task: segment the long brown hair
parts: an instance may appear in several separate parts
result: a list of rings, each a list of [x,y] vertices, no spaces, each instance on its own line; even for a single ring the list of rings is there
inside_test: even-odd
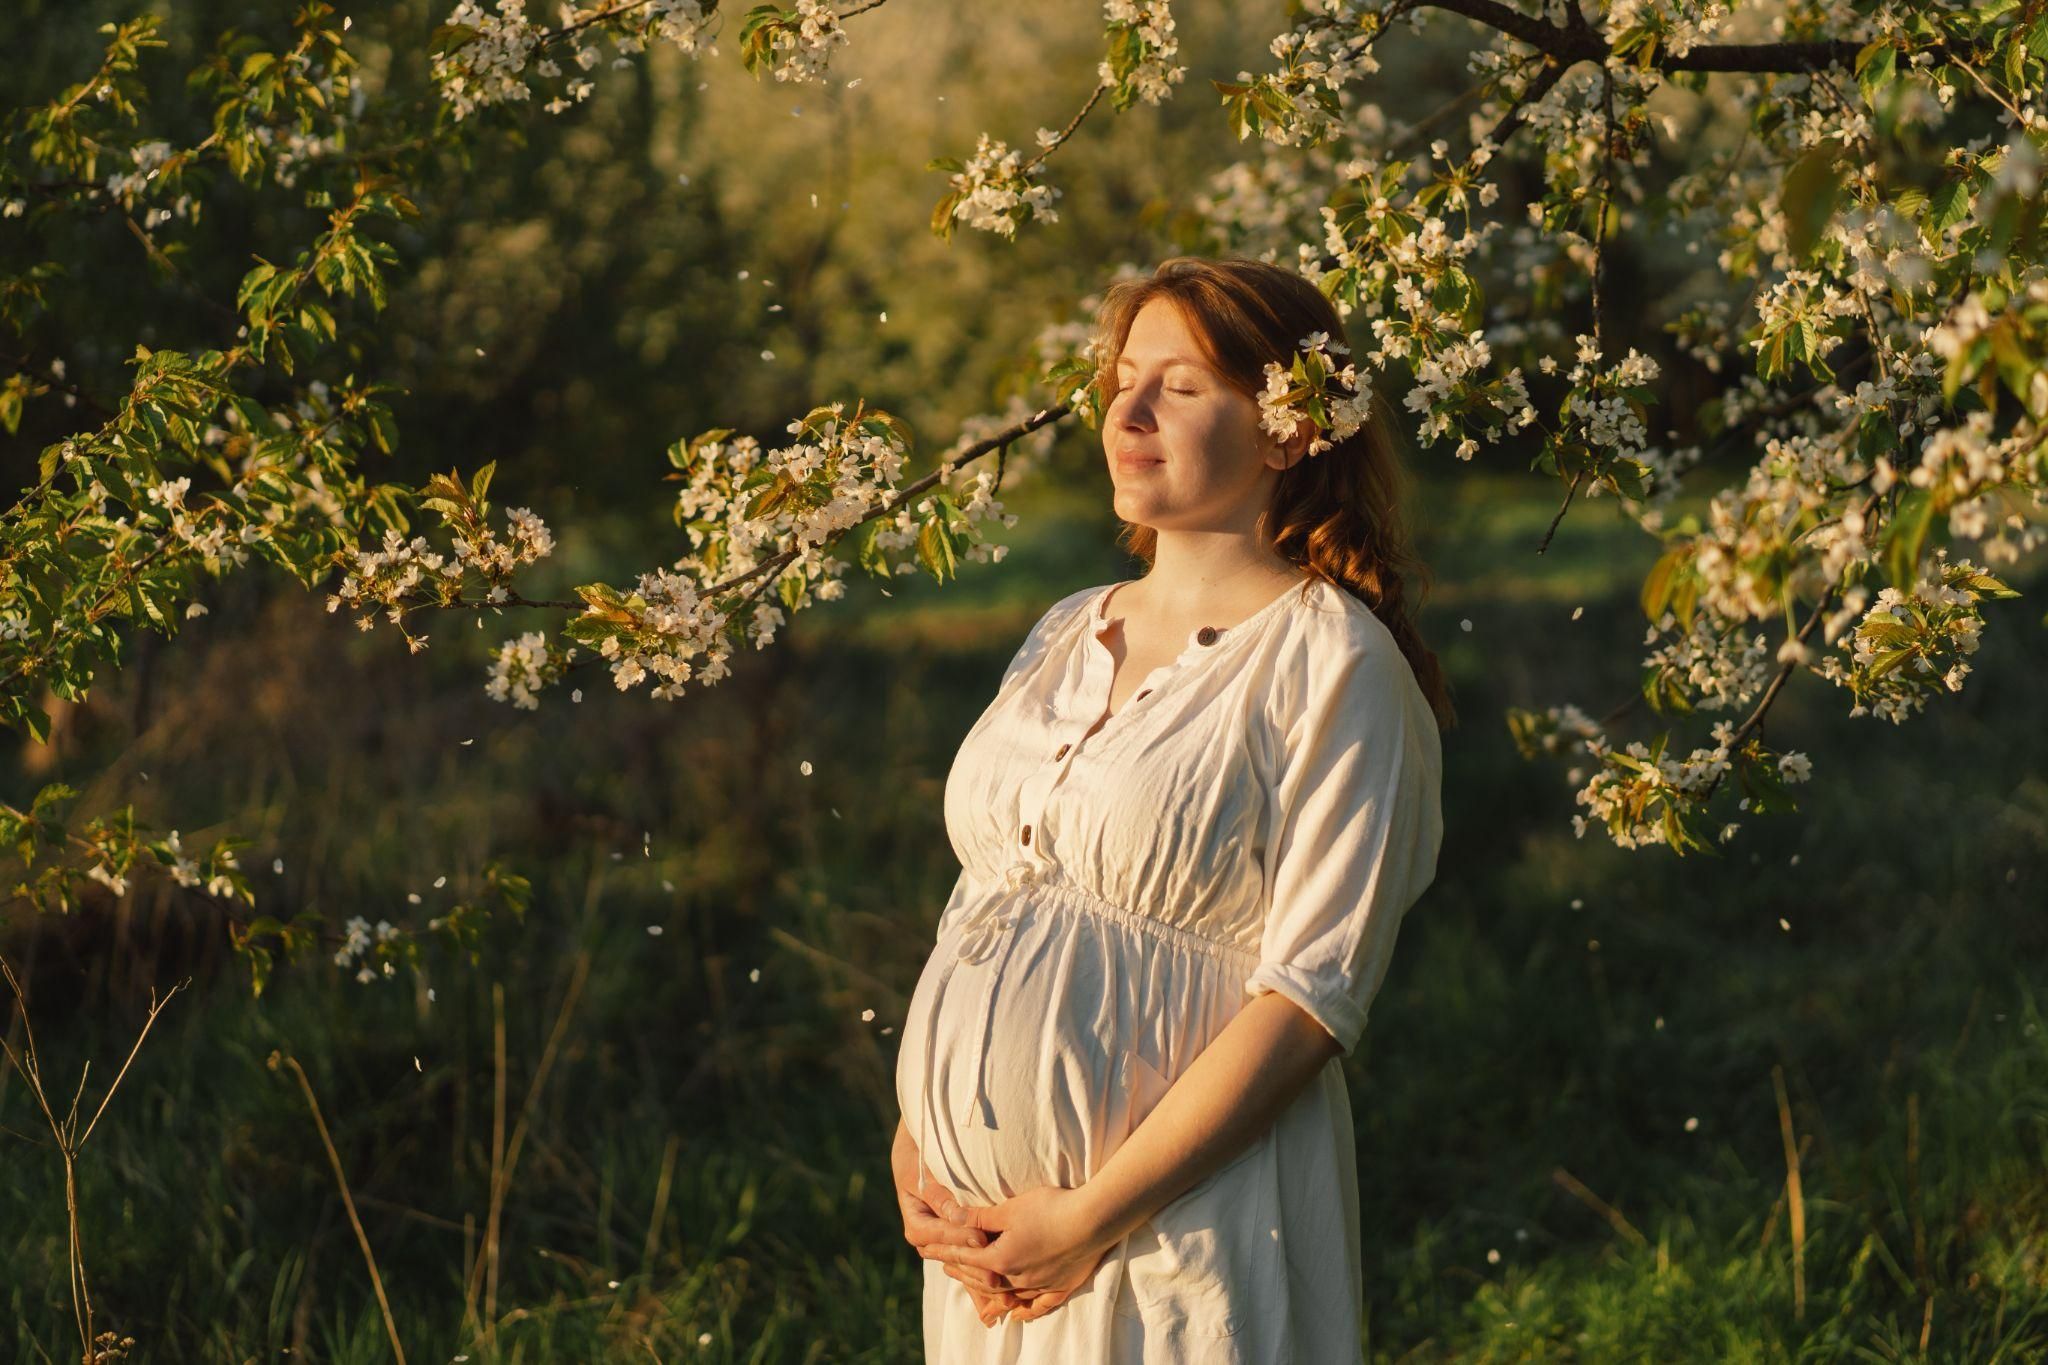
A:
[[[1375,391],[1366,421],[1349,437],[1282,470],[1259,526],[1277,552],[1315,579],[1321,578],[1364,602],[1391,631],[1443,730],[1457,723],[1442,667],[1415,627],[1405,593],[1404,576],[1416,576],[1418,604],[1430,581],[1429,569],[1413,554],[1401,505],[1410,483],[1383,397]],[[1249,258],[1180,256],[1164,261],[1151,276],[1111,284],[1095,319],[1098,367],[1092,384],[1104,415],[1118,392],[1117,363],[1135,316],[1148,302],[1163,298],[1178,307],[1223,379],[1256,401],[1268,361],[1289,365],[1300,340],[1317,331],[1345,339],[1345,328],[1333,305],[1311,282],[1288,269]],[[1125,522],[1118,541],[1150,568],[1158,533],[1150,527]]]

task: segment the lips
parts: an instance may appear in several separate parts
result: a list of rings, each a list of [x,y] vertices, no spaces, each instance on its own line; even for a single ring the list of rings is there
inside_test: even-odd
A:
[[[1140,455],[1126,450],[1120,450],[1115,455],[1114,462],[1119,469],[1140,469],[1164,463],[1158,458]]]

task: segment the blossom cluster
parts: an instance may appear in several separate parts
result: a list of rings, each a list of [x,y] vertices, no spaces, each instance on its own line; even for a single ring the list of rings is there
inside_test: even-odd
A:
[[[1863,306],[1855,292],[1841,288],[1817,271],[1793,268],[1766,289],[1756,304],[1760,327],[1749,345],[1764,353],[1782,338],[1798,334],[1808,360],[1823,361],[1849,333],[1849,326],[1836,320],[1859,316]]]
[[[166,140],[152,139],[133,144],[127,149],[132,163],[131,169],[111,171],[104,182],[106,191],[125,210],[132,212],[138,208],[174,151],[172,144]],[[153,229],[174,218],[197,218],[198,208],[191,194],[181,192],[169,206],[156,205],[145,208],[139,222],[145,230]],[[256,131],[269,131],[266,125]]]
[[[273,176],[280,185],[291,188],[308,166],[346,150],[347,134],[339,130],[324,134],[305,132],[293,127],[262,124],[251,128],[249,136],[268,153]],[[157,210],[158,221],[170,217],[179,206],[174,203],[171,210]]]
[[[1097,69],[1101,83],[1112,88],[1115,107],[1126,108],[1137,99],[1156,106],[1171,95],[1171,87],[1184,79],[1185,68],[1175,63],[1180,51],[1169,0],[1105,0],[1104,11],[1110,50]]]
[[[1939,547],[1930,574],[1917,581],[1909,594],[1891,586],[1883,587],[1855,627],[1836,643],[1842,655],[1828,654],[1813,671],[1850,691],[1855,698],[1851,716],[1872,715],[1899,724],[1922,708],[1930,697],[1958,691],[1971,668],[1964,658],[1977,652],[1984,623],[1979,602],[1985,597],[2014,597],[2017,593],[1966,559],[1948,561],[1946,547]]]
[[[376,952],[377,947],[395,942],[401,937],[401,931],[387,920],[380,919],[373,928],[365,917],[353,916],[344,925],[345,941],[333,956],[333,963],[340,968],[358,967],[354,977],[358,982],[367,983],[377,980],[380,972],[371,962],[373,956],[381,957],[381,974],[387,977],[395,975],[396,966],[389,956]]]
[[[1577,362],[1567,376],[1575,387],[1562,404],[1564,412],[1580,414],[1579,433],[1590,445],[1626,454],[1640,453],[1648,442],[1642,414],[1648,386],[1661,372],[1655,360],[1631,347],[1623,359],[1605,370],[1597,368],[1603,354],[1593,336],[1581,334],[1577,338]]]
[[[253,523],[233,524],[220,503],[197,510],[187,506],[185,499],[192,485],[189,475],[140,485],[146,502],[136,510],[135,523],[138,529],[163,529],[167,535],[161,543],[182,545],[204,561],[209,570],[218,573],[226,566],[246,564],[249,553],[246,547],[263,537],[263,528]],[[108,497],[108,490],[95,479],[87,492],[99,501]],[[114,527],[126,526],[126,517],[112,519]]]
[[[698,0],[642,0],[628,7],[601,1],[583,6],[564,0],[558,5],[559,30],[551,31],[527,16],[526,0],[495,0],[494,10],[486,10],[481,0],[461,0],[443,23],[441,32],[452,40],[433,55],[430,71],[454,117],[459,120],[489,106],[531,100],[530,78],[561,78],[565,68],[552,57],[536,55],[555,43],[567,42],[573,49],[567,61],[580,72],[588,72],[603,60],[595,41],[599,33],[610,32],[615,50],[612,66],[630,65],[630,57],[652,41],[665,42],[692,56],[717,50],[703,35],[712,17]],[[545,111],[556,114],[591,95],[595,84],[579,74],[566,80],[564,94],[546,102]]]
[[[1606,825],[1616,845],[1624,849],[1673,842],[1672,824],[1733,766],[1727,744],[1734,727],[1725,721],[1715,725],[1713,748],[1697,749],[1681,760],[1664,756],[1661,746],[1632,740],[1617,752],[1600,739],[1585,740],[1584,748],[1602,764],[1574,796],[1574,803],[1585,807],[1588,814],[1572,816],[1573,833],[1581,839],[1592,821]]]
[[[568,631],[573,637],[596,642],[598,655],[606,660],[615,688],[626,691],[652,677],[658,679],[649,694],[658,701],[681,697],[684,685],[693,679],[712,685],[729,674],[730,641],[722,631],[727,618],[688,576],[667,569],[639,574],[634,590],[623,597],[608,589],[579,589],[589,603],[583,616],[570,624]],[[771,642],[782,615],[780,607],[763,602],[745,625],[759,648]]]
[[[527,631],[499,647],[489,666],[485,692],[492,700],[503,701],[509,699],[516,709],[538,710],[540,690],[563,677],[568,661],[575,653],[574,645],[558,649],[551,647],[543,631]]]
[[[1876,552],[1877,525],[1863,503],[1846,500],[1843,491],[1867,480],[1872,469],[1840,440],[1806,435],[1762,436],[1763,452],[1740,485],[1717,491],[1708,502],[1705,525],[1683,542],[1702,608],[1721,620],[1771,619],[1781,613],[1786,590],[1811,597],[1867,568]]]
[[[1297,24],[1273,39],[1268,50],[1282,64],[1279,71],[1255,78],[1249,70],[1239,72],[1235,83],[1221,85],[1240,140],[1254,133],[1279,146],[1313,146],[1343,129],[1341,93],[1351,82],[1381,69],[1372,49],[1387,24],[1388,5],[1350,0],[1304,0]]]
[[[1661,645],[1643,658],[1643,665],[1664,691],[1678,689],[1689,707],[1701,710],[1727,709],[1745,704],[1767,684],[1774,667],[1769,642],[1763,635],[1746,630],[1741,621],[1724,621],[1702,609],[1681,629],[1675,614],[1667,610],[1646,633],[1644,644]]]
[[[1570,820],[1577,838],[1598,822],[1623,849],[1667,844],[1676,851],[1707,846],[1696,830],[1716,789],[1730,772],[1737,774],[1747,794],[1737,800],[1738,811],[1762,811],[1791,805],[1784,788],[1810,779],[1813,765],[1803,752],[1772,754],[1752,735],[1736,748],[1737,724],[1724,718],[1712,724],[1710,745],[1693,749],[1682,759],[1667,755],[1668,734],[1616,747],[1598,722],[1568,703],[1539,712],[1514,709],[1508,714],[1515,742],[1524,754],[1584,754],[1596,762],[1590,777],[1582,764],[1571,767],[1564,776],[1575,788],[1574,803],[1587,809]],[[1732,822],[1722,825],[1717,838],[1725,843],[1738,829]]]
[[[1471,459],[1481,445],[1533,425],[1538,420],[1519,365],[1492,379],[1484,378],[1493,356],[1483,328],[1467,328],[1460,309],[1440,308],[1435,299],[1445,282],[1461,283],[1469,278],[1467,262],[1502,224],[1497,220],[1454,234],[1440,215],[1419,216],[1395,205],[1407,164],[1356,156],[1337,166],[1343,189],[1321,212],[1323,239],[1319,248],[1303,243],[1299,269],[1337,302],[1339,315],[1348,317],[1355,307],[1367,315],[1376,345],[1364,357],[1381,369],[1394,359],[1405,362],[1416,380],[1403,399],[1406,409],[1421,416],[1416,432],[1425,445],[1455,433],[1458,459]],[[1482,143],[1461,165],[1436,173],[1436,185],[1474,187],[1466,169],[1484,165],[1492,150]]]
[[[201,887],[207,895],[219,898],[245,896],[246,887],[236,876],[239,866],[231,841],[221,840],[208,855],[210,871],[202,870],[200,862],[185,849],[180,832],[173,828],[165,839],[138,843],[137,850],[151,854],[179,886]],[[104,829],[95,829],[89,841],[98,846],[99,856],[85,874],[88,879],[103,885],[115,896],[125,895],[129,885],[127,876],[129,853],[110,858]]]
[[[544,522],[528,508],[516,507],[507,509],[508,531],[502,540],[480,518],[451,520],[452,552],[444,556],[422,535],[408,541],[395,529],[386,529],[380,550],[357,550],[339,588],[325,600],[328,613],[346,606],[366,609],[356,618],[359,629],[370,630],[378,609],[403,630],[408,600],[416,599],[442,606],[458,600],[467,574],[473,571],[490,584],[483,601],[503,603],[510,599],[509,580],[517,569],[542,559],[554,550],[554,538]],[[428,636],[406,634],[412,653],[425,648]]]
[[[1339,368],[1335,356],[1348,354],[1348,347],[1319,330],[1300,340],[1290,365],[1269,361],[1265,368],[1265,387],[1258,397],[1261,427],[1277,441],[1286,442],[1305,426],[1313,431],[1305,454],[1313,456],[1349,438],[1367,421],[1372,407],[1372,389],[1359,375],[1354,363],[1347,361]]]
[[[1602,34],[1616,56],[1624,56],[1653,41],[1660,51],[1675,57],[1684,55],[1719,28],[1730,12],[1723,0],[1609,0],[1601,21]]]
[[[934,216],[947,231],[953,221],[1013,239],[1018,225],[1025,221],[1057,221],[1058,215],[1052,204],[1060,195],[1059,188],[1034,180],[1039,162],[1025,163],[1021,152],[984,132],[980,134],[975,152],[964,164],[950,159],[934,160],[933,168],[948,170],[950,190]]]
[[[392,624],[403,627],[404,601],[425,584],[444,583],[446,597],[458,596],[464,573],[460,564],[434,550],[427,538],[415,535],[409,543],[396,528],[386,529],[380,550],[359,550],[338,591],[326,597],[326,610],[331,614],[344,606],[382,606]],[[367,612],[357,617],[358,628],[368,631],[374,623],[374,616]],[[425,647],[426,636],[421,636],[410,646],[414,652]]]
[[[1318,234],[1323,191],[1320,180],[1331,175],[1319,148],[1280,154],[1261,144],[1267,153],[1254,160],[1236,161],[1211,174],[1205,186],[1192,196],[1189,207],[1214,250],[1272,261],[1295,251],[1295,244]]]
[[[833,5],[816,0],[796,0],[793,11],[786,16],[779,13],[767,18],[761,30],[768,44],[764,60],[773,66],[776,81],[823,82],[834,46],[846,44],[848,36]]]
[[[909,447],[909,432],[887,413],[833,403],[788,424],[796,442],[767,451],[754,438],[716,430],[671,448],[670,459],[683,475],[674,514],[693,548],[670,567],[641,574],[629,593],[599,583],[577,588],[587,607],[564,632],[596,649],[620,691],[654,679],[651,697],[677,699],[688,682],[715,683],[730,674],[730,618],[743,613],[738,632],[758,650],[772,643],[789,610],[844,596],[847,562],[829,553],[829,546],[866,524],[860,563],[874,573],[901,575],[916,571],[914,559],[890,564],[888,551],[922,546],[936,532],[969,559],[1001,559],[1002,547],[983,548],[972,528],[992,518],[1015,524],[994,495],[993,469],[977,471],[962,498],[943,490],[914,501],[899,495]],[[506,695],[515,692],[514,675],[529,691],[560,675],[535,641],[521,640],[503,652]],[[744,589],[713,590],[714,583],[748,584]]]

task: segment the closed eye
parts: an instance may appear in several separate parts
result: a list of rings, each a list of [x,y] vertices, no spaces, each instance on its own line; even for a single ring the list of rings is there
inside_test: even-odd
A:
[[[1200,390],[1177,388],[1172,388],[1167,391],[1177,394],[1181,394],[1193,396],[1199,394]]]

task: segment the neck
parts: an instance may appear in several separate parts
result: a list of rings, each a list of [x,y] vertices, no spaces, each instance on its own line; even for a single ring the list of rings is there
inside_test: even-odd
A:
[[[1148,603],[1165,616],[1201,624],[1211,617],[1248,603],[1256,604],[1270,598],[1276,587],[1303,577],[1301,568],[1249,537],[1241,534],[1161,532],[1157,537],[1152,565],[1142,581]]]

